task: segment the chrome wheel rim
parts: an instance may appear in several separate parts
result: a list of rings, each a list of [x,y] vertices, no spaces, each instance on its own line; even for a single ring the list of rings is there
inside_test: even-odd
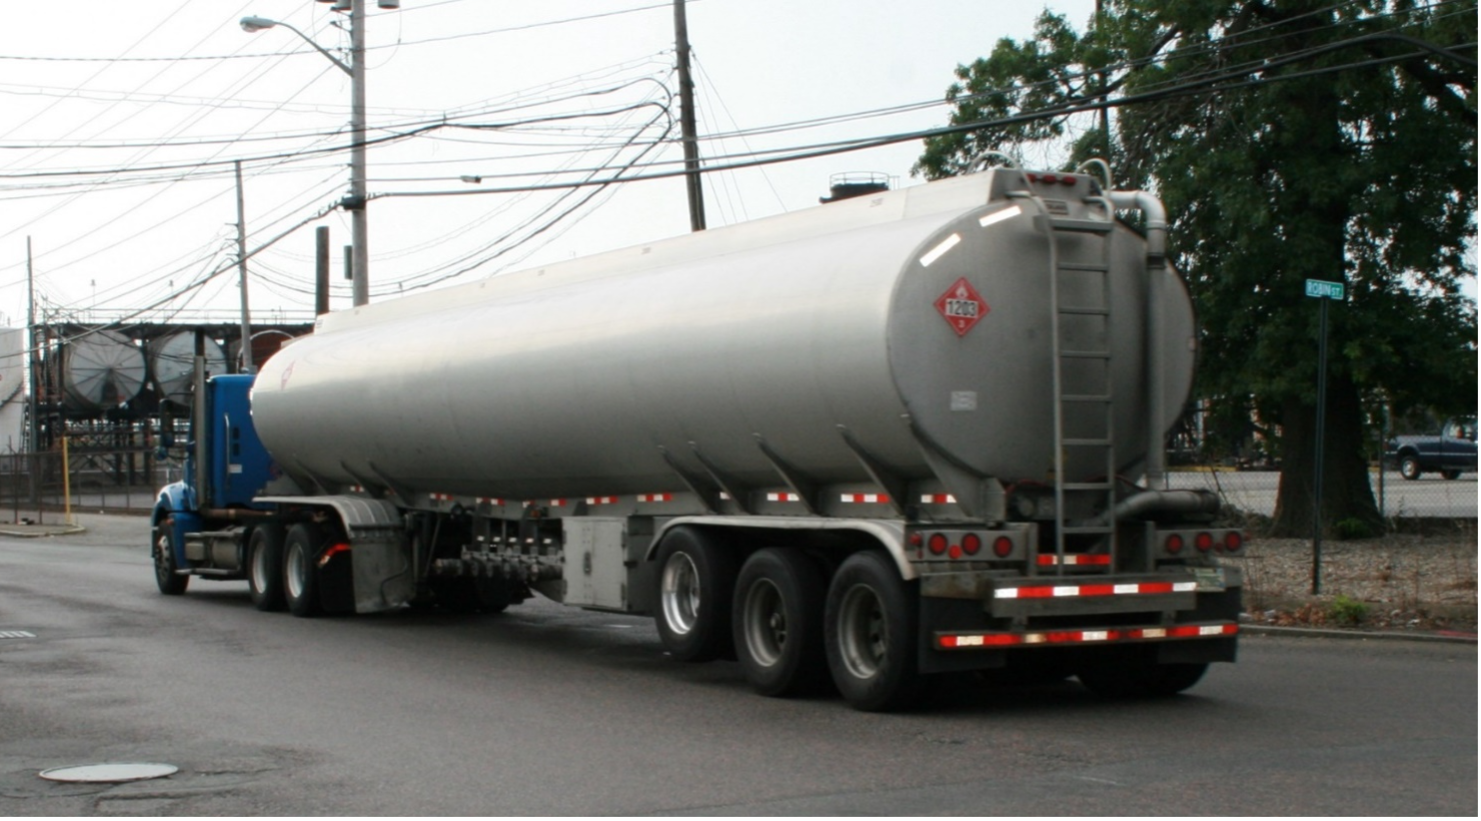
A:
[[[849,589],[843,597],[839,613],[838,631],[840,656],[845,666],[852,675],[861,679],[869,679],[879,674],[889,649],[889,637],[883,607],[876,592],[867,585],[859,584]]]
[[[259,591],[266,589],[267,574],[265,549],[259,545],[251,550],[250,571],[250,583],[253,589]]]
[[[767,579],[758,579],[747,591],[743,612],[743,632],[749,654],[755,661],[763,666],[772,666],[779,661],[786,643],[788,630],[787,620],[781,594],[776,585]]]
[[[699,574],[691,556],[681,551],[670,556],[664,567],[661,583],[661,604],[666,624],[675,634],[686,635],[696,627],[701,601]]]
[[[173,575],[173,558],[170,554],[170,546],[168,534],[158,530],[154,545],[154,562],[157,575],[160,579],[166,579]]]
[[[295,600],[302,597],[305,586],[305,577],[307,570],[307,562],[305,556],[305,552],[301,546],[295,545],[289,549],[286,564],[285,582],[288,593]]]

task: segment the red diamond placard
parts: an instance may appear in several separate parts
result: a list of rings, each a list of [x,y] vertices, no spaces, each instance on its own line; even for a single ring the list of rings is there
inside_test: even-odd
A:
[[[990,308],[964,276],[956,282],[943,294],[934,303],[937,310],[950,325],[959,337],[964,336],[989,312]]]

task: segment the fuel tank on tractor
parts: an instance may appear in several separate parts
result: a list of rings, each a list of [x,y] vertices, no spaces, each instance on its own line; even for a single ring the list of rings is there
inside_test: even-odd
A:
[[[284,469],[326,484],[374,481],[418,491],[516,498],[683,490],[680,470],[717,473],[753,487],[776,485],[779,462],[817,482],[870,481],[860,451],[906,480],[926,479],[944,462],[1003,481],[1053,482],[1054,425],[1050,237],[1034,204],[1008,195],[1031,187],[1022,171],[998,169],[520,272],[325,316],[314,334],[291,344],[264,366],[253,390],[253,416],[263,441]],[[1148,269],[1142,237],[1119,224],[1108,234],[1060,234],[1059,263],[1110,261],[1106,275],[1061,276],[1061,302],[1110,302],[1110,324],[1063,325],[1064,345],[1105,348],[1111,353],[1115,444],[1128,472],[1135,470],[1149,444],[1146,331],[1149,278],[1162,278],[1163,420],[1176,420],[1190,386],[1194,360],[1194,319],[1185,288],[1169,269]],[[1041,193],[1042,201],[1070,217],[1096,217],[1091,177]],[[1070,455],[1065,479],[1105,474],[1105,465]]]

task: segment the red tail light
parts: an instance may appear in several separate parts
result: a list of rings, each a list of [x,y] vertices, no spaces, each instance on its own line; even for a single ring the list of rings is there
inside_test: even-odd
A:
[[[963,537],[961,545],[964,552],[970,556],[974,556],[978,554],[982,546],[981,538],[976,534],[969,534]]]
[[[1013,541],[1007,536],[999,536],[995,541],[993,547],[994,554],[1000,558],[1006,558],[1013,552]]]
[[[1237,531],[1230,531],[1225,535],[1224,544],[1224,550],[1228,552],[1238,552],[1242,547],[1242,535]]]
[[[927,544],[931,553],[939,556],[946,552],[948,545],[948,540],[943,534],[937,533],[930,536]]]
[[[1200,532],[1195,538],[1195,545],[1200,552],[1207,552],[1213,547],[1214,541],[1212,535],[1206,532]]]
[[[1168,536],[1165,543],[1164,547],[1167,552],[1171,554],[1179,554],[1184,547],[1184,541],[1181,535],[1175,533]]]

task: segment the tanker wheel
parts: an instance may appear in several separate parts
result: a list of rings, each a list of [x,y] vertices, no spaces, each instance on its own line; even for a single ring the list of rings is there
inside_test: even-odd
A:
[[[826,660],[823,648],[823,605],[826,594],[826,579],[817,564],[807,557],[796,552],[772,548],[755,552],[742,566],[736,586],[732,615],[734,643],[738,659],[754,689],[764,696],[780,696],[815,690],[826,678]]]
[[[659,583],[655,621],[663,646],[677,660],[689,662],[709,661],[729,654],[733,649],[730,623],[732,595],[737,563],[734,553],[714,538],[698,528],[680,527],[672,530],[665,536],[658,555]]]
[[[1445,480],[1457,480],[1461,475],[1462,471],[1458,470],[1444,470],[1440,473]]]
[[[308,617],[318,615],[322,609],[320,600],[318,575],[315,565],[322,539],[319,528],[309,523],[298,523],[288,529],[284,545],[283,566],[283,590],[288,610],[295,616]]]
[[[892,560],[880,551],[866,551],[853,554],[838,569],[829,586],[825,611],[825,643],[828,665],[835,685],[852,708],[865,711],[885,711],[907,707],[919,694],[921,679],[918,673],[916,591],[901,580]]]
[[[1406,455],[1401,458],[1399,469],[1402,477],[1407,480],[1417,480],[1422,474],[1417,456],[1412,455]]]
[[[248,543],[247,572],[252,601],[255,607],[263,612],[285,610],[286,604],[284,589],[283,555],[284,549],[284,531],[282,525],[275,523],[267,523],[254,528]]]
[[[189,576],[177,573],[178,566],[175,559],[174,540],[171,529],[167,527],[163,528],[156,526],[152,533],[152,555],[157,585],[163,595],[183,595],[189,584]]]
[[[1076,673],[1081,683],[1093,692],[1103,697],[1121,699],[1170,697],[1191,688],[1202,678],[1208,667],[1207,663],[1157,664],[1151,647],[1143,648],[1128,648],[1129,652],[1106,655],[1083,667]]]

